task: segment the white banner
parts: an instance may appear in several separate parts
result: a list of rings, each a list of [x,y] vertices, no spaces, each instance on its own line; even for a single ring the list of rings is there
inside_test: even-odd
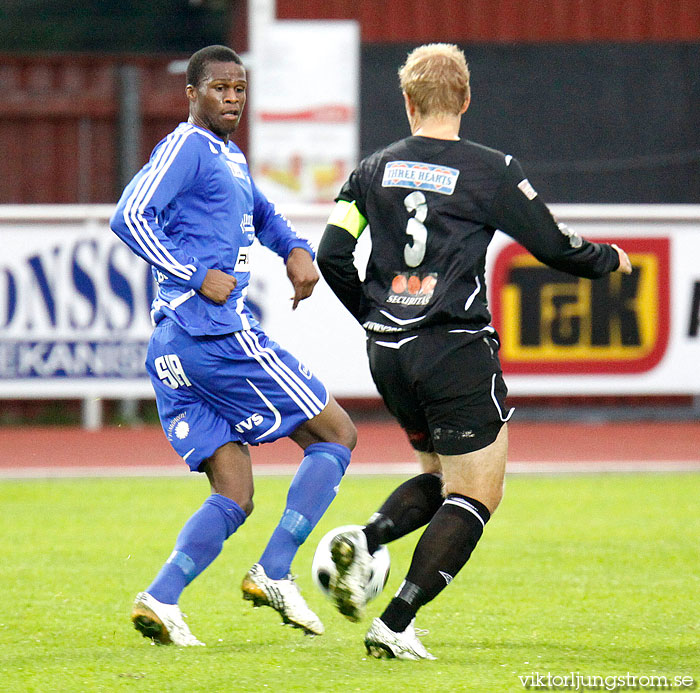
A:
[[[510,392],[515,395],[640,394],[700,394],[700,208],[684,206],[630,206],[568,205],[552,207],[558,217],[587,238],[616,241],[629,251],[636,271],[629,279],[617,274],[595,283],[550,273],[504,235],[498,233],[489,250],[487,268],[491,311],[502,338],[501,356]],[[149,307],[153,292],[149,267],[129,251],[107,227],[112,206],[0,207],[1,254],[0,259],[0,397],[151,397],[152,391],[142,363],[150,332]],[[364,398],[377,396],[367,365],[364,332],[321,280],[312,297],[291,311],[292,291],[281,259],[265,248],[256,247],[250,297],[268,334],[312,368],[337,397]],[[330,209],[329,205],[283,207],[299,233],[318,245]],[[363,268],[369,253],[369,232],[364,232],[355,258]]]
[[[593,395],[700,394],[700,264],[700,210],[697,206],[553,205],[553,212],[586,239],[615,242],[628,252],[633,266],[633,275],[613,274],[593,282],[550,271],[502,233],[497,235],[490,247],[487,268],[493,323],[501,335],[502,346],[500,356],[509,389],[513,395]]]
[[[65,207],[58,214],[67,217],[41,221],[32,217],[32,207],[15,207],[16,214],[0,214],[3,252],[0,262],[0,397],[68,396],[150,396],[143,360],[150,332],[149,306],[155,291],[149,268],[108,230],[107,221],[111,208],[77,207],[71,215]]]
[[[254,178],[263,192],[276,203],[331,201],[356,164],[358,155],[359,27],[355,21],[274,21],[264,27],[264,38],[256,48],[251,84],[250,123],[250,144]]]

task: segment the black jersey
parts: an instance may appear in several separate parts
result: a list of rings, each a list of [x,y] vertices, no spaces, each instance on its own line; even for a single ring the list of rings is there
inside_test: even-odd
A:
[[[398,332],[442,325],[478,332],[489,327],[490,319],[484,275],[487,246],[498,228],[526,247],[537,259],[553,267],[582,277],[597,278],[619,267],[617,251],[609,245],[587,242],[555,221],[513,157],[466,140],[445,140],[411,135],[364,159],[343,186],[336,200],[355,204],[361,224],[357,230],[337,226],[331,217],[319,249],[318,262],[325,280],[367,331]],[[360,281],[352,260],[355,244],[365,222],[369,225],[372,246],[364,283]]]

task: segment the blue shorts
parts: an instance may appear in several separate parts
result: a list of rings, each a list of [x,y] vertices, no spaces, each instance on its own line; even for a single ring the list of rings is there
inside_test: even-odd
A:
[[[329,398],[326,388],[306,367],[257,328],[214,337],[193,337],[171,320],[165,317],[156,327],[149,343],[146,364],[155,392],[158,411],[163,430],[175,450],[194,471],[221,446],[231,441],[252,444],[270,442],[293,433],[301,424],[317,415],[325,408]]]

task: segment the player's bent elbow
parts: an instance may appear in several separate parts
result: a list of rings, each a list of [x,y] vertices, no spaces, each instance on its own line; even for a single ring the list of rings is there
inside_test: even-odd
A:
[[[129,233],[129,230],[124,219],[122,208],[118,207],[112,216],[109,222],[109,226],[112,232],[122,239]]]

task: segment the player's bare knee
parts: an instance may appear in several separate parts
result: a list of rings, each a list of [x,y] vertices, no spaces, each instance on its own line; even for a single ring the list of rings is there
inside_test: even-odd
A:
[[[353,450],[357,442],[357,430],[352,420],[345,410],[333,400],[330,403],[331,407],[328,412],[332,414],[332,433],[334,440],[326,441],[337,443]]]
[[[332,429],[328,433],[326,442],[330,442],[339,444],[353,450],[357,442],[357,429],[347,413],[343,409],[338,406],[334,418]]]
[[[475,486],[470,484],[445,482],[443,486],[443,495],[456,494],[479,501],[488,509],[492,516],[495,512],[502,498],[502,491],[495,487],[489,487]]]
[[[244,512],[247,517],[251,515],[254,508],[253,491],[238,489],[229,494],[225,494],[239,505],[239,506]]]
[[[212,492],[217,493],[226,497],[233,501],[242,509],[246,516],[250,516],[252,513],[254,508],[253,495],[253,490],[244,488],[236,487],[230,488],[212,487]]]
[[[341,433],[341,440],[337,442],[352,450],[355,448],[357,441],[357,430],[355,426],[348,416],[347,421]]]
[[[502,484],[498,487],[494,488],[492,492],[488,503],[484,503],[488,508],[492,516],[500,504],[503,497],[504,491],[504,485]]]
[[[332,397],[325,409],[318,415],[300,426],[290,437],[304,449],[313,443],[322,442],[339,444],[353,450],[357,441],[357,429],[347,413]]]

